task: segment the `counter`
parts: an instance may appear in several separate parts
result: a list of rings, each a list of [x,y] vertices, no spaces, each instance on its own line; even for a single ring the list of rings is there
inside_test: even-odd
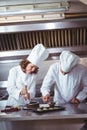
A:
[[[81,130],[79,129],[83,126],[84,122],[87,118],[87,104],[85,103],[79,103],[81,104],[76,105],[78,104],[63,104],[63,105],[65,108],[65,110],[59,111],[50,112],[39,114],[36,113],[31,111],[32,110],[21,110],[17,112],[3,113],[0,112],[0,130],[20,130],[18,129],[25,130],[23,129],[30,130],[28,129],[35,130],[39,129],[44,130],[48,130],[46,129],[54,130],[52,129],[57,130],[55,129],[60,130],[60,129],[63,130]],[[3,105],[1,105],[0,109],[4,108],[3,107]]]

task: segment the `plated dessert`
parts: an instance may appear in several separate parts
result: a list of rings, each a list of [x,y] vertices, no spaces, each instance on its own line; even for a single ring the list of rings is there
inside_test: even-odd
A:
[[[19,107],[7,106],[6,105],[5,109],[1,110],[1,112],[15,112],[21,110],[21,108]]]
[[[63,106],[56,106],[54,102],[49,102],[51,103],[45,104],[38,105],[40,106],[36,109],[34,109],[34,112],[41,113],[47,112],[56,111],[64,110],[66,108]]]
[[[28,109],[34,109],[39,107],[39,102],[30,102],[30,103],[26,105]]]

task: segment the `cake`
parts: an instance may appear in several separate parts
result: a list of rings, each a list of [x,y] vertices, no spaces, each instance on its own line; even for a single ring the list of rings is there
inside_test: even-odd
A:
[[[37,102],[31,102],[25,106],[27,106],[27,108],[32,109],[38,108],[39,107],[39,103]]]

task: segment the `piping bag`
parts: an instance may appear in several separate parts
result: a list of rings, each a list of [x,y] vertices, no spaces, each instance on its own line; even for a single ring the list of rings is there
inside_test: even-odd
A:
[[[29,104],[30,102],[30,100],[28,99],[26,99],[26,103]],[[27,85],[25,85],[26,93],[27,91]]]
[[[27,93],[27,86],[26,82],[21,84],[23,85],[21,86],[25,86],[26,91]],[[27,104],[31,103],[30,102],[30,100],[29,99],[25,99]]]

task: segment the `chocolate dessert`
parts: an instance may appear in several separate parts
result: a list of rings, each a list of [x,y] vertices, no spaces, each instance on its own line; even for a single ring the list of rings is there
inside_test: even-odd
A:
[[[39,106],[39,102],[31,102],[25,106],[27,106],[27,108],[32,109],[38,108]]]

